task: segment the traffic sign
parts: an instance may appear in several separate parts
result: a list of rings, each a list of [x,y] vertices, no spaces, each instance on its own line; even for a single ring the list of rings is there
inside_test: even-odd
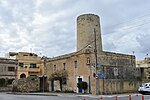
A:
[[[98,74],[98,78],[104,78],[104,74],[103,73],[99,73],[101,74]]]

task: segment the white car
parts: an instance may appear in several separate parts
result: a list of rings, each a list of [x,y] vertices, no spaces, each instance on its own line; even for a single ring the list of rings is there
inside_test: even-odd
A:
[[[150,93],[150,83],[144,83],[140,85],[138,89],[138,92],[143,94],[148,93]]]

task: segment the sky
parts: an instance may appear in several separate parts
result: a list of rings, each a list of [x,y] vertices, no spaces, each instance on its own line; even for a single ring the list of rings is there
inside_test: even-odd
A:
[[[37,54],[42,56],[53,57],[69,53],[76,51],[76,35],[77,31],[76,27],[76,20],[79,15],[86,14],[95,14],[100,16],[100,21],[102,34],[103,50],[113,52],[127,54],[131,55],[131,54],[135,55],[137,60],[141,60],[148,56],[150,58],[150,47],[149,43],[150,39],[150,0],[0,0],[0,57],[4,57],[6,53],[11,52],[33,52]]]

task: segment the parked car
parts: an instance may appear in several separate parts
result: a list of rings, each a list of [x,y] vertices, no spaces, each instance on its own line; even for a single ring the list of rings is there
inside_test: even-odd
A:
[[[138,91],[138,92],[142,94],[149,93],[150,93],[150,83],[143,83],[139,86]]]

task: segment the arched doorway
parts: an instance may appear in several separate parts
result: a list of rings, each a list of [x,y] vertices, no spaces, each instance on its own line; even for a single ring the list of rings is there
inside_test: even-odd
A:
[[[26,78],[26,75],[24,73],[20,75],[20,78]]]

